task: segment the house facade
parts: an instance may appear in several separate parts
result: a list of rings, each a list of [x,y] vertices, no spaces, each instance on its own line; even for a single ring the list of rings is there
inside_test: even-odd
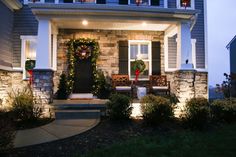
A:
[[[100,49],[99,57],[96,63],[97,69],[101,69],[106,75],[110,76],[113,74],[128,74],[132,80],[134,77],[132,70],[132,62],[136,59],[142,59],[145,63],[147,69],[139,80],[148,82],[149,75],[166,75],[171,85],[171,92],[175,94],[180,100],[180,109],[187,99],[200,96],[208,98],[208,78],[206,32],[206,0],[136,0],[55,0],[16,0],[17,8],[10,8],[7,1],[0,1],[0,7],[5,9],[3,14],[10,17],[5,17],[6,22],[0,24],[1,28],[1,33],[6,33],[5,28],[8,32],[9,37],[1,40],[1,42],[7,41],[8,44],[2,44],[0,61],[1,73],[1,97],[4,101],[8,90],[21,86],[26,82],[29,75],[25,69],[25,61],[29,59],[36,60],[36,66],[33,71],[33,87],[35,95],[42,98],[45,104],[51,103],[59,83],[60,75],[67,72],[68,60],[67,58],[68,48],[66,43],[72,39],[76,40],[82,38],[92,39],[98,42]],[[89,78],[89,62],[85,62],[77,71],[80,75]],[[89,86],[89,79],[81,84],[83,84]],[[83,89],[86,93],[88,89]]]
[[[236,56],[236,35],[229,43],[226,47],[229,51],[230,55],[229,53],[230,59],[230,74],[232,78],[232,93],[231,93],[233,97],[236,97],[236,64],[235,60]]]

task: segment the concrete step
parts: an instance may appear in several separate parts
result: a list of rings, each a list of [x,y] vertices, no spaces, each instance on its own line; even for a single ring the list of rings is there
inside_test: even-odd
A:
[[[100,110],[55,110],[55,117],[57,120],[62,119],[95,119],[100,118],[101,114]]]
[[[62,104],[58,105],[54,105],[54,109],[57,110],[104,110],[106,109],[106,105],[104,104]]]
[[[71,95],[70,93],[69,99],[75,100],[74,99],[76,100],[77,99],[93,99],[94,97],[95,96],[91,93],[72,93]]]

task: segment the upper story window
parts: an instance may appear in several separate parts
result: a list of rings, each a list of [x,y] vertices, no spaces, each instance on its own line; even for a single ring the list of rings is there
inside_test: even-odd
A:
[[[129,70],[128,68],[130,78],[133,79],[135,78],[135,72],[133,68],[135,59],[136,60],[143,60],[146,66],[146,67],[145,71],[141,74],[140,74],[139,78],[140,80],[144,80],[148,79],[149,75],[151,75],[151,41],[147,41],[131,40],[129,42],[129,61],[128,66],[129,64]]]
[[[175,1],[177,2],[177,8],[184,9],[195,9],[195,0],[179,0]]]

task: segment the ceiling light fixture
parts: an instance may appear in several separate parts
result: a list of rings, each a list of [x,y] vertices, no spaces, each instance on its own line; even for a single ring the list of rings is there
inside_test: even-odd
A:
[[[147,26],[146,22],[144,22],[143,21],[142,26]]]
[[[87,20],[83,20],[82,23],[84,26],[88,25],[88,21]]]

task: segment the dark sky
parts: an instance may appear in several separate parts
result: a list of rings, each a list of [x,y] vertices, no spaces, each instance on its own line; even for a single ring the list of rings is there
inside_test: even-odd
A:
[[[236,34],[236,0],[206,0],[207,1],[207,5],[208,27],[208,54],[209,76],[209,85],[214,85],[217,83],[221,83],[224,78],[222,73],[229,73],[229,52],[226,48],[226,46]]]

